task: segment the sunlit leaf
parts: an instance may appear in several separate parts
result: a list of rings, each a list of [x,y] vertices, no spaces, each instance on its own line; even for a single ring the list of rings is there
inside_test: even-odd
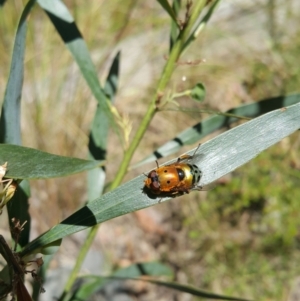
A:
[[[292,106],[273,111],[236,127],[222,134],[203,144],[198,151],[202,156],[196,156],[195,164],[201,169],[203,174],[199,183],[200,185],[205,186],[215,181],[221,177],[231,172],[252,159],[264,150],[268,148],[294,132],[300,128],[300,103]],[[22,252],[24,255],[32,252],[46,243],[51,242],[118,216],[155,205],[167,200],[169,198],[157,199],[150,198],[145,194],[143,194],[142,189],[144,185],[145,175],[143,174],[134,179],[105,194],[99,198],[91,202],[51,229],[27,245]],[[191,150],[188,154],[193,154],[194,150]],[[170,164],[176,160],[176,159],[166,163]]]
[[[78,27],[68,9],[62,1],[58,0],[54,0],[50,1],[46,0],[37,0],[38,4],[42,7],[49,17],[54,26],[74,58],[79,67],[82,74],[93,94],[98,102],[100,108],[108,117],[113,128],[118,132],[117,126],[115,123],[114,118],[111,112],[109,103],[103,89],[100,85],[96,69],[93,63],[87,46],[78,28]]]
[[[223,115],[221,111],[220,114],[210,117],[181,132],[175,137],[157,149],[149,156],[148,156],[139,162],[133,165],[133,168],[140,166],[146,163],[153,162],[158,159],[173,154],[182,148],[182,146],[192,144],[196,142],[217,130],[224,128],[237,121],[234,115],[248,117],[255,117],[268,112],[272,110],[291,105],[300,102],[300,94],[293,94],[295,95],[282,96],[271,98],[248,104],[226,111]]]
[[[5,144],[0,144],[0,165],[7,161],[7,170],[6,177],[16,179],[37,179],[46,178],[61,177],[77,173],[97,167],[101,165],[101,161],[90,160],[86,160],[55,155],[40,151],[35,149],[13,145]]]

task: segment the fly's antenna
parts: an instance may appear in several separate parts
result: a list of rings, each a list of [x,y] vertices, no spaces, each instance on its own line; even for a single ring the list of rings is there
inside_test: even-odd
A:
[[[192,156],[193,157],[194,157],[201,145],[201,144],[200,142],[197,148],[196,148]]]

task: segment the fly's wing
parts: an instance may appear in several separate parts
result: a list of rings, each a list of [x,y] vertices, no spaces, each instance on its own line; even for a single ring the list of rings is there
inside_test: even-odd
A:
[[[209,191],[216,187],[217,183],[218,182],[212,182],[214,183],[207,184],[203,186],[201,184],[201,178],[198,184],[198,185],[191,189],[191,191]]]

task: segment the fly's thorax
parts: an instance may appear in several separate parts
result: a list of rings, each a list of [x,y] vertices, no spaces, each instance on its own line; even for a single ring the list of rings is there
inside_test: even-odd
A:
[[[184,163],[180,163],[182,164],[177,164],[176,167],[177,170],[179,175],[181,175],[180,180],[180,181],[182,184],[187,190],[192,188],[193,187],[194,179],[193,165]]]
[[[199,184],[202,174],[202,172],[197,165],[193,164],[188,164],[190,168],[190,173],[192,174],[193,180],[192,184],[193,186],[197,186]]]

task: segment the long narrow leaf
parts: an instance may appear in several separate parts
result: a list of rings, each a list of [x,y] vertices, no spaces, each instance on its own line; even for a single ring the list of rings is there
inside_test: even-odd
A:
[[[171,21],[170,39],[170,44],[169,51],[170,53],[172,49],[174,44],[176,41],[179,34],[178,21],[173,19]],[[173,0],[173,5],[172,7],[177,19],[178,15],[181,5],[181,0]]]
[[[140,263],[134,264],[124,268],[120,268],[120,269],[113,273],[111,277],[104,277],[91,275],[87,276],[80,277],[81,283],[82,283],[77,289],[74,295],[74,298],[80,300],[85,300],[90,299],[91,295],[95,293],[101,289],[109,282],[115,279],[120,280],[125,280],[129,278],[135,278],[143,276],[153,276],[151,277],[160,276],[164,276],[170,278],[174,276],[172,271],[170,267],[166,265],[159,262],[148,262],[144,263]]]
[[[237,118],[226,116],[226,113],[246,117],[255,117],[273,110],[300,102],[300,94],[295,94],[293,95],[276,97],[245,105],[229,110],[223,115],[222,114],[210,117],[203,121],[198,123],[191,127],[183,131],[171,140],[166,143],[153,152],[150,156],[148,156],[139,162],[133,165],[133,169],[146,163],[155,162],[156,159],[162,158],[175,153],[184,145],[189,145],[194,143],[214,132],[222,128],[227,127],[231,124],[237,121]]]
[[[177,282],[156,280],[155,279],[139,278],[131,278],[133,277],[137,277],[139,276],[121,276],[116,275],[112,276],[104,277],[98,276],[94,276],[82,277],[82,280],[85,280],[87,282],[80,288],[79,288],[75,295],[77,297],[73,300],[85,300],[98,290],[99,291],[106,284],[111,280],[124,281],[130,280],[139,281],[143,281],[148,282],[152,284],[162,286],[181,292],[187,293],[191,295],[208,299],[221,300],[241,301],[245,301],[250,300],[245,298],[234,297],[217,294],[199,289],[188,285],[181,284]],[[144,275],[150,275],[145,273]]]
[[[37,179],[46,178],[61,177],[92,169],[101,165],[102,161],[86,160],[55,155],[40,151],[35,149],[13,145],[5,144],[0,144],[0,164],[7,162],[7,170],[6,177],[16,179]]]
[[[145,281],[158,285],[170,288],[178,291],[187,293],[195,296],[204,298],[208,299],[221,300],[244,301],[250,300],[248,299],[226,296],[212,293],[195,288],[191,286],[185,285],[179,284],[181,283],[163,281],[143,279]]]
[[[22,13],[18,26],[16,34],[9,77],[6,88],[0,121],[0,143],[7,143],[21,145],[21,99],[24,71],[24,58],[26,46],[27,20],[30,12],[36,0],[30,0],[26,5]],[[28,199],[30,192],[29,184],[25,181],[24,181],[11,200],[10,204],[15,204],[12,206],[8,206],[8,210],[9,222],[14,217],[27,222],[25,226],[19,243],[22,247],[27,244],[29,240],[30,224],[30,216],[28,210],[29,206],[28,203]]]
[[[20,107],[20,103],[22,90],[24,70],[24,59],[26,44],[27,18],[35,1],[30,0],[25,7],[19,22],[14,45],[11,66],[2,109],[0,121],[0,143],[21,144]]]
[[[182,50],[186,49],[197,37],[200,32],[206,25],[211,17],[213,13],[220,1],[221,0],[215,0],[210,6],[208,11],[203,18],[199,19],[195,25],[193,30],[185,42]]]
[[[177,17],[172,8],[168,2],[167,0],[158,0],[156,1],[160,3],[160,4],[173,20],[176,24],[178,24],[177,19]]]
[[[300,128],[300,104],[291,106],[270,112],[228,131],[201,145],[199,152],[202,156],[196,156],[195,164],[202,170],[203,174],[199,184],[204,186],[211,183],[249,161],[263,151],[294,132]],[[136,178],[105,194],[99,198],[91,202],[26,246],[22,252],[22,256],[38,250],[45,244],[95,225],[118,216],[154,205],[159,204],[159,199],[152,199],[141,192],[144,184],[145,175],[141,175]],[[194,150],[190,150],[189,154],[192,154]],[[167,200],[166,198],[160,200],[161,202]]]
[[[50,1],[46,0],[37,0],[38,4],[42,7],[49,17],[54,26],[74,58],[80,69],[83,76],[96,99],[101,109],[108,116],[112,126],[117,132],[117,126],[115,122],[106,96],[99,82],[97,72],[90,55],[88,48],[75,22],[64,3],[59,0],[54,0]]]
[[[96,110],[94,118],[90,135],[89,144],[89,148],[90,158],[98,160],[105,160],[106,156],[107,146],[107,140],[109,128],[109,120],[107,114],[98,106]],[[104,168],[99,168],[88,171],[88,200],[92,200],[98,197],[102,194],[104,188],[105,180],[105,172]],[[111,66],[105,85],[104,90],[109,99],[113,102],[118,86],[119,72],[120,56],[120,52],[118,52],[115,57]]]

